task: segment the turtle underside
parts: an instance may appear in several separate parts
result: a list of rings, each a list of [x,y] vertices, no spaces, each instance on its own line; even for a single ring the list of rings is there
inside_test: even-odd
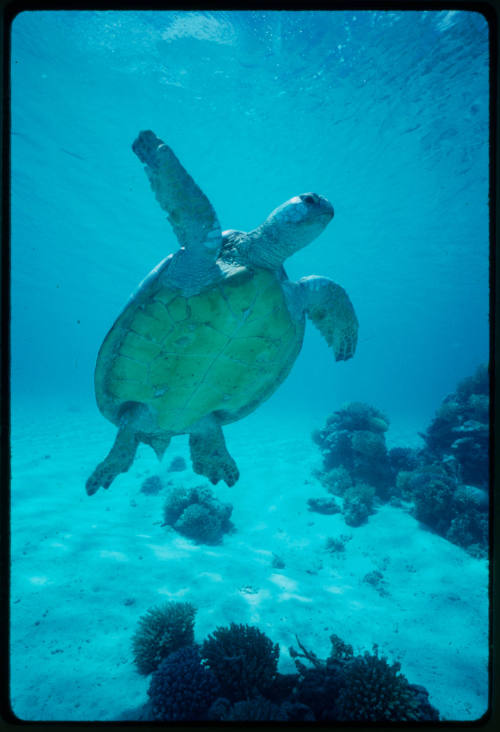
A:
[[[141,289],[119,317],[104,340],[97,361],[95,379],[98,406],[106,417],[117,425],[124,405],[133,402],[147,405],[155,431],[177,434],[189,432],[190,426],[202,417],[215,413],[222,424],[240,419],[271,395],[288,374],[301,347],[304,331],[304,318],[293,319],[288,310],[278,274],[264,269],[252,270],[241,266],[232,268],[227,277],[198,294],[188,297],[161,285],[159,276]]]

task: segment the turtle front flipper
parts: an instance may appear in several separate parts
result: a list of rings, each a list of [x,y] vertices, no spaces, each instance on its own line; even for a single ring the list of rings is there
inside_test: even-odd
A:
[[[215,260],[222,242],[221,228],[214,210],[208,199],[184,168],[171,149],[151,131],[142,131],[132,145],[133,151],[144,164],[153,191],[160,205],[168,213],[168,219],[181,246],[198,254],[208,254]]]
[[[224,480],[228,486],[234,485],[239,477],[239,471],[234,460],[229,453],[226,446],[222,429],[217,419],[210,415],[197,422],[190,433],[189,440],[192,464],[194,472],[206,476],[214,485],[220,480]]]
[[[326,277],[312,275],[301,279],[299,283],[304,299],[307,314],[326,340],[329,346],[333,348],[336,361],[347,360],[353,356],[357,345],[358,327],[358,321],[352,304],[344,289]]]

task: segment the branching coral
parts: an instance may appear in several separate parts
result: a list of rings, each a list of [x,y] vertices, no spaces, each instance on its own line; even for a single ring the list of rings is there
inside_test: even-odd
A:
[[[374,654],[366,652],[347,661],[343,669],[345,683],[339,693],[335,706],[335,716],[340,721],[368,721],[372,722],[389,721],[417,721],[421,719],[420,700],[405,677],[400,672],[401,665],[397,662],[389,664],[384,657],[379,657],[377,647],[374,645]]]
[[[146,675],[152,673],[168,655],[184,646],[192,644],[194,640],[194,621],[196,610],[194,606],[189,603],[166,602],[166,604],[149,609],[139,620],[137,629],[132,640],[132,647],[134,659],[139,673]]]
[[[228,627],[218,627],[203,643],[201,653],[204,661],[217,677],[224,696],[233,701],[249,699],[259,693],[264,693],[272,684],[277,673],[277,665],[279,654],[279,645],[274,643],[262,632],[254,626],[232,624]]]
[[[198,648],[194,646],[188,646],[177,651],[162,661],[157,670],[153,673],[148,693],[151,700],[153,721],[193,721],[206,719],[209,708],[218,695],[219,687],[216,679],[212,672],[201,664],[201,660]]]
[[[439,720],[439,713],[429,704],[427,691],[423,687],[411,685],[401,673],[399,663],[389,664],[385,658],[378,655],[378,648],[374,646],[374,652],[355,656],[352,647],[335,635],[331,635],[332,648],[330,656],[324,662],[308,651],[299,643],[302,653],[290,649],[300,675],[295,694],[297,699],[311,708],[317,720],[346,721],[410,721]],[[312,664],[312,668],[307,668],[299,657]]]

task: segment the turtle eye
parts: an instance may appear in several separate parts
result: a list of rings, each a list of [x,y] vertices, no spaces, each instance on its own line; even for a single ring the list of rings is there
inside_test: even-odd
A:
[[[307,204],[311,205],[316,203],[317,201],[317,196],[314,194],[306,194],[302,196],[301,195],[302,200]]]

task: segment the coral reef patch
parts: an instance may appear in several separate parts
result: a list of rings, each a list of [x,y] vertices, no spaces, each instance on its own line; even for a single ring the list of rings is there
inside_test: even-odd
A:
[[[139,708],[125,712],[121,719],[149,721],[333,721],[438,721],[439,713],[430,705],[426,688],[410,684],[400,672],[400,663],[389,664],[386,658],[379,656],[376,645],[373,653],[354,654],[353,648],[336,635],[330,636],[331,648],[329,657],[324,661],[305,648],[297,637],[298,651],[291,647],[288,651],[296,666],[296,673],[278,673],[279,647],[257,627],[232,623],[225,627],[218,627],[199,645],[193,642],[192,626],[189,622],[188,633],[179,625],[179,637],[168,647],[175,648],[164,657],[165,645],[155,655],[148,693],[149,701]],[[182,611],[194,620],[194,608],[187,604],[169,603],[169,613]],[[141,619],[141,625],[150,624],[155,613],[150,612],[146,619]]]
[[[489,474],[489,380],[487,366],[480,365],[473,376],[460,381],[454,393],[446,397],[422,437],[425,443],[422,448],[398,446],[386,451],[385,433],[389,427],[389,419],[373,406],[358,402],[346,404],[327,418],[325,427],[311,435],[321,450],[323,466],[315,474],[330,493],[343,499],[342,512],[347,524],[354,527],[362,525],[381,502],[388,502],[409,511],[425,526],[463,548],[473,556],[484,557],[488,550]],[[335,513],[335,504],[325,498],[308,498],[308,509],[321,513]]]
[[[489,479],[489,379],[488,368],[484,364],[479,366],[473,375],[460,381],[455,392],[445,398],[423,436],[426,444],[425,452],[429,461],[444,461],[454,463],[458,472],[461,483],[487,488]]]

